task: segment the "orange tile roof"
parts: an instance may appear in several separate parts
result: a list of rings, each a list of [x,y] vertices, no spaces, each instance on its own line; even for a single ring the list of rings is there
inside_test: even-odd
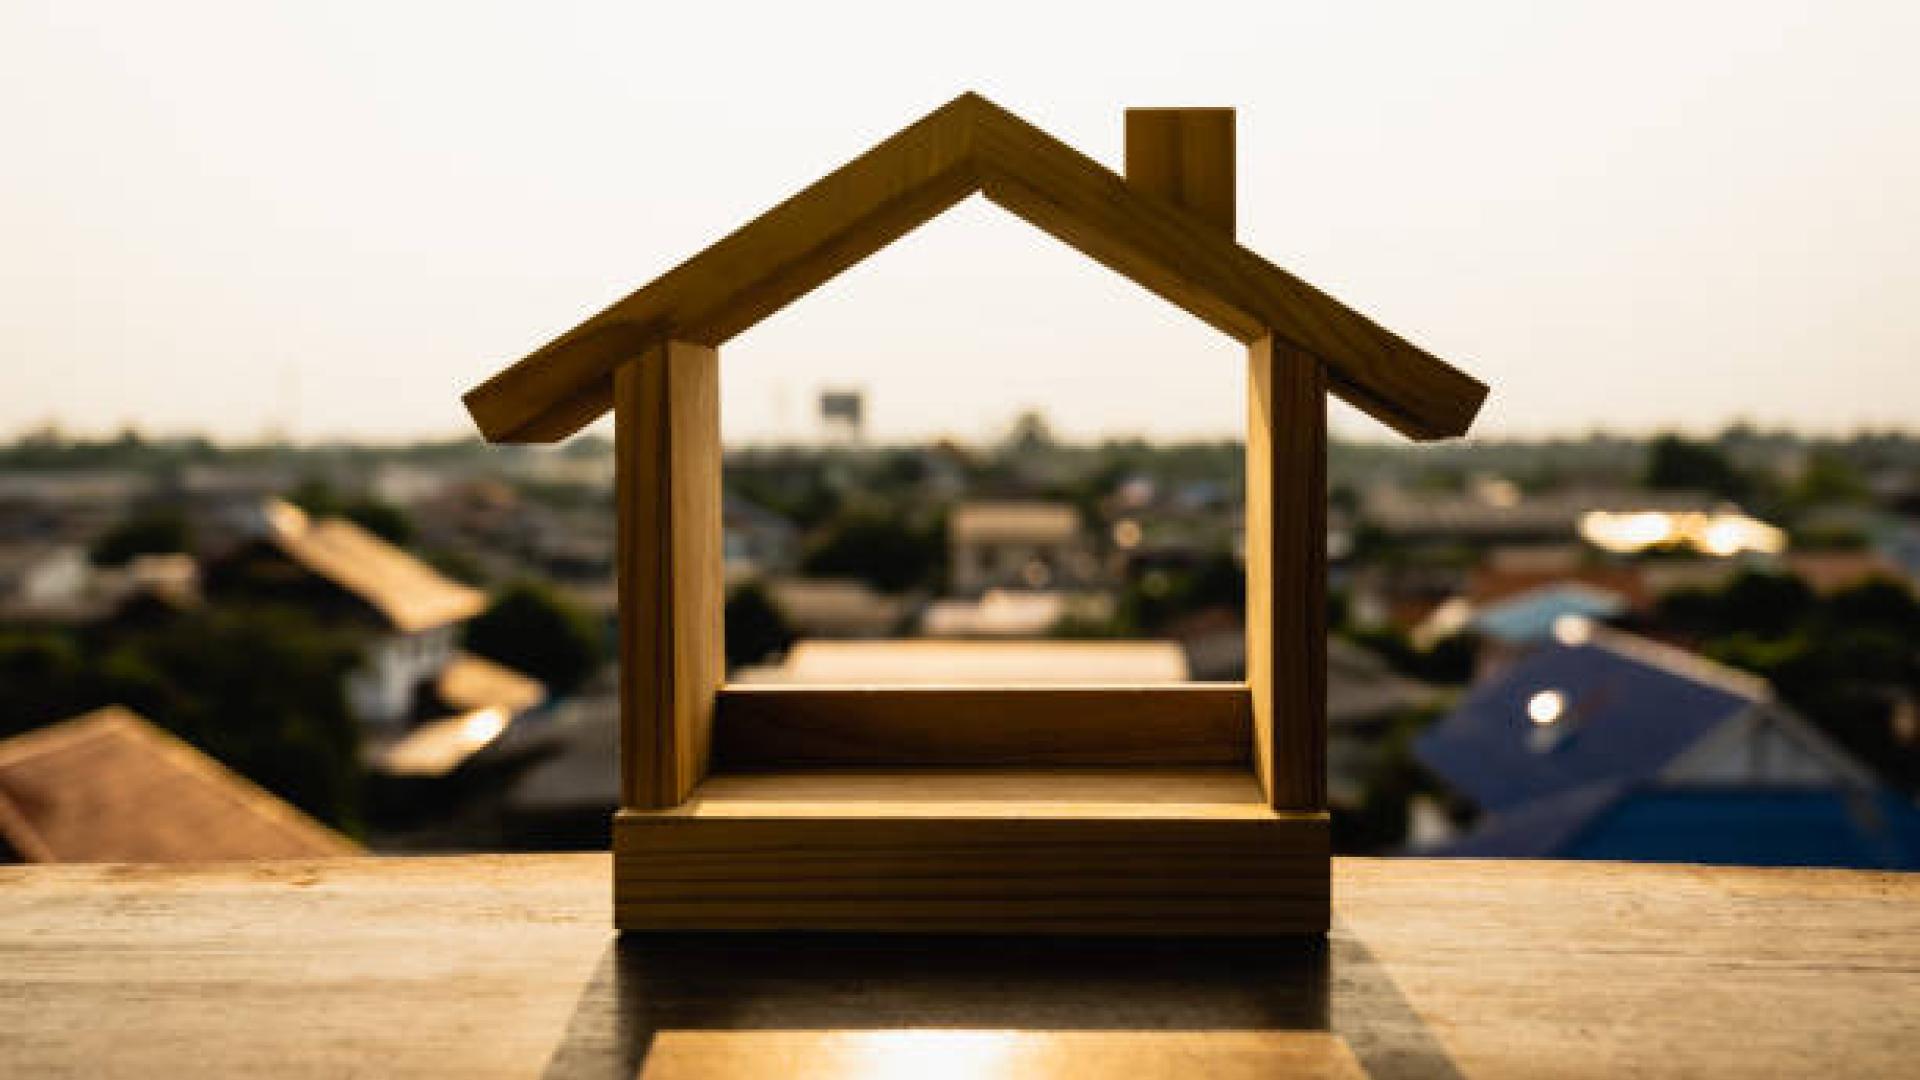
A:
[[[1643,610],[1652,605],[1653,598],[1639,567],[1619,565],[1596,565],[1567,570],[1548,568],[1536,570],[1531,568],[1509,569],[1481,566],[1471,572],[1466,591],[1470,600],[1481,606],[1491,605],[1546,586],[1574,583],[1618,593],[1636,610]]]
[[[473,617],[485,608],[486,598],[480,591],[452,581],[414,556],[354,523],[340,518],[313,519],[292,504],[276,503],[269,509],[272,541],[288,558],[363,600],[403,632],[425,631]]]
[[[1811,551],[1793,553],[1787,557],[1787,568],[1817,592],[1830,593],[1875,579],[1883,579],[1910,584],[1903,570],[1888,557],[1873,551]]]
[[[541,682],[517,671],[481,657],[458,651],[444,667],[436,683],[436,694],[443,703],[462,712],[492,707],[504,708],[508,713],[519,713],[539,705],[546,698],[546,689]]]
[[[322,857],[361,854],[360,847],[123,707],[112,706],[0,742],[0,836],[22,860],[33,862],[175,862]]]

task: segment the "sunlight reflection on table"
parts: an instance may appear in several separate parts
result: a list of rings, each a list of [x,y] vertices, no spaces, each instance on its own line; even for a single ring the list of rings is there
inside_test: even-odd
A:
[[[1321,1031],[1023,1031],[896,1029],[867,1031],[659,1031],[640,1075],[648,1080],[674,1080],[742,1075],[776,1075],[795,1080],[874,1080],[899,1077],[915,1080],[963,1080],[1017,1077],[1306,1077],[1349,1078],[1366,1076],[1343,1039]]]

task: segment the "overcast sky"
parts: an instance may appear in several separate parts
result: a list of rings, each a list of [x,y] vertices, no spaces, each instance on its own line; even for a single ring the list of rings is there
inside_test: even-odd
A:
[[[961,91],[973,88],[1117,169],[1125,106],[1230,105],[1239,108],[1240,241],[1493,385],[1481,434],[1716,428],[1736,418],[1822,431],[1920,422],[1920,3],[1288,4],[768,4],[763,11],[717,3],[37,3],[0,2],[0,436],[53,420],[70,429],[390,438],[468,432],[460,392]],[[807,435],[822,386],[864,386],[877,437],[981,436],[1035,405],[1068,434],[1224,435],[1241,429],[1241,351],[1204,326],[976,198],[728,346],[723,400],[729,439]],[[1385,428],[1341,410],[1335,430],[1384,439]]]

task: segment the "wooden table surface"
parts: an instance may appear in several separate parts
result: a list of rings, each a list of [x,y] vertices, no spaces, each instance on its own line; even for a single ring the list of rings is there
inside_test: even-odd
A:
[[[617,940],[610,930],[606,856],[491,856],[453,859],[371,859],[201,867],[0,867],[0,1076],[160,1076],[875,1077],[1159,1077],[1920,1076],[1920,875],[1575,864],[1337,860],[1334,933],[1324,944],[841,938]]]

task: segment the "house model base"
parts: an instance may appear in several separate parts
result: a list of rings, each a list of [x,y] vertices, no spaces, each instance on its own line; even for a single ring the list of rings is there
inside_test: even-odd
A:
[[[963,94],[478,387],[464,399],[481,430],[493,441],[553,442],[614,411],[619,547],[622,808],[614,821],[615,923],[625,930],[803,930],[1244,935],[1325,932],[1328,924],[1329,847],[1326,808],[1326,416],[1331,393],[1417,440],[1464,433],[1487,388],[1235,242],[1234,114],[1228,109],[1129,110],[1123,177],[975,94]],[[725,683],[718,353],[723,344],[900,237],[976,193],[1246,345],[1248,420],[1246,447],[1246,682],[1171,686],[741,687]]]
[[[712,775],[680,806],[656,812],[621,811],[614,826],[615,924],[622,930],[760,930],[1223,935],[1320,933],[1328,926],[1328,825],[1325,813],[1278,813],[1267,806],[1253,772],[1242,768],[1131,767],[809,770]]]

